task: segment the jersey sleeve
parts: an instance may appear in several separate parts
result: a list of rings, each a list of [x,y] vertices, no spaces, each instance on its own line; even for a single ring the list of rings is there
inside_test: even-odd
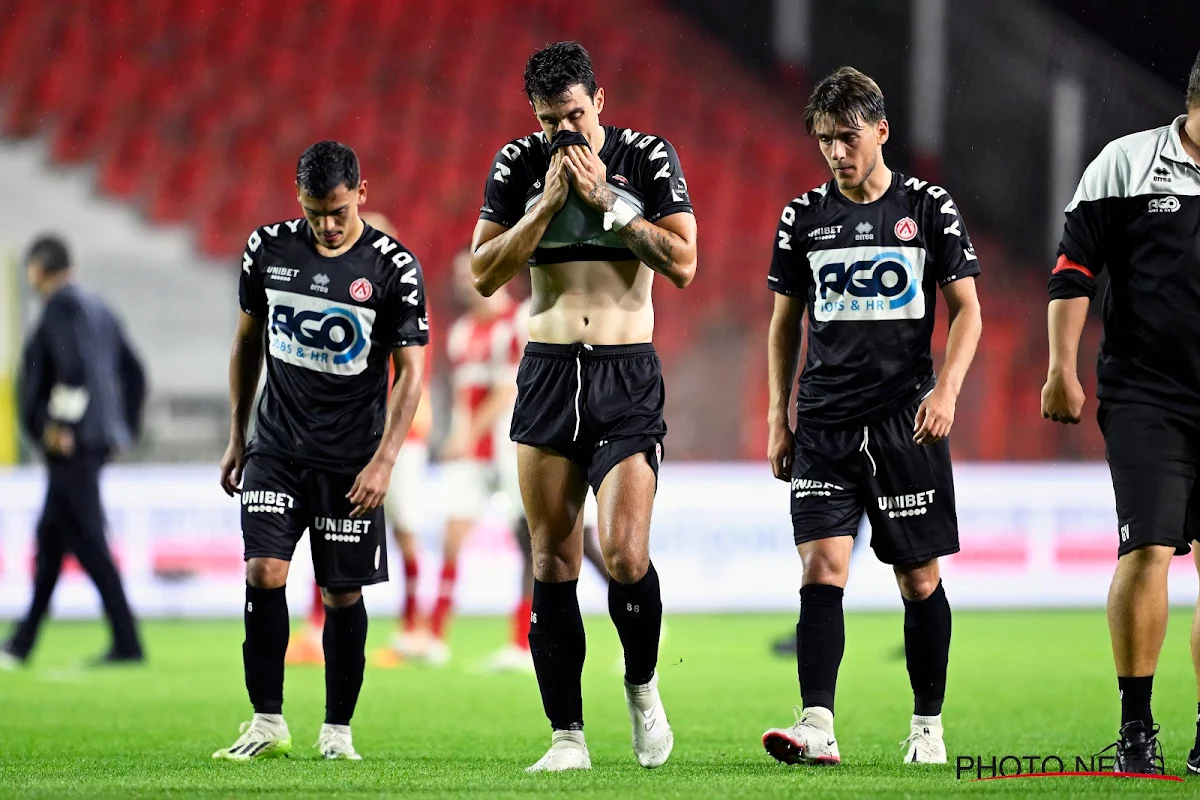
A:
[[[1104,148],[1085,170],[1075,194],[1066,209],[1063,233],[1057,253],[1058,258],[1048,283],[1050,299],[1093,298],[1096,292],[1096,278],[1104,268],[1109,235],[1113,227],[1114,214],[1129,182],[1130,167],[1128,157],[1115,141]]]
[[[652,223],[664,217],[678,213],[693,213],[693,208],[680,159],[674,147],[665,139],[660,139],[644,148],[644,160],[641,165],[641,187],[644,199],[644,218]]]
[[[423,272],[417,258],[408,252],[411,261],[405,260],[402,266],[395,267],[397,273],[390,282],[387,303],[389,329],[381,332],[380,339],[389,343],[391,348],[416,346],[426,346],[429,342],[429,328]]]
[[[935,195],[930,191],[931,211],[928,251],[933,261],[933,273],[939,285],[943,286],[963,278],[980,275],[981,269],[960,210],[949,193],[943,190],[942,194]],[[935,190],[941,187],[930,187]]]
[[[805,243],[796,233],[797,212],[795,200],[784,207],[777,230],[773,246],[773,253],[768,275],[768,288],[776,293],[799,298],[806,298],[812,275],[804,249]]]
[[[263,277],[263,269],[260,263],[263,247],[263,240],[260,232],[256,229],[250,236],[243,254],[239,282],[239,305],[244,312],[255,317],[264,317],[269,312]]]
[[[525,213],[524,202],[524,187],[520,185],[520,173],[513,159],[505,152],[513,145],[507,145],[497,151],[490,168],[484,191],[484,202],[480,209],[479,219],[488,220],[509,227],[516,225]]]

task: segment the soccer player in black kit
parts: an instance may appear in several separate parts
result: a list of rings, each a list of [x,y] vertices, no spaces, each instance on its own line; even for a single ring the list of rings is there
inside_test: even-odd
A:
[[[696,267],[696,224],[679,160],[672,145],[660,136],[599,124],[605,100],[586,50],[575,42],[559,42],[534,53],[525,70],[525,91],[542,130],[503,145],[489,167],[484,202],[471,244],[476,289],[489,295],[529,265],[532,291],[527,345],[519,369],[510,438],[518,443],[519,480],[533,545],[534,581],[529,641],[544,708],[553,732],[551,748],[529,771],[590,769],[590,758],[584,741],[581,684],[586,642],[576,591],[583,551],[582,512],[589,485],[597,497],[599,536],[609,578],[609,612],[624,647],[626,700],[635,755],[642,767],[657,768],[669,758],[674,739],[658,691],[657,659],[663,612],[658,577],[649,556],[649,528],[664,434],[662,369],[653,347],[652,283],[656,272],[681,289],[691,283]]]
[[[1151,707],[1152,685],[1168,621],[1167,579],[1172,557],[1188,553],[1200,530],[1200,324],[1200,62],[1197,55],[1187,87],[1186,112],[1168,125],[1131,134],[1110,142],[1088,166],[1067,209],[1058,259],[1049,282],[1050,363],[1042,397],[1043,416],[1061,423],[1079,423],[1086,398],[1077,373],[1078,346],[1099,273],[1107,268],[1110,280],[1103,301],[1103,337],[1097,366],[1097,417],[1104,439],[1116,499],[1118,557],[1108,598],[1107,611],[1121,707],[1121,724],[1113,768],[1118,772],[1162,774],[1164,764]],[[1193,665],[1200,685],[1200,603],[1190,632]],[[1200,773],[1200,705],[1195,741],[1187,762],[1189,772]],[[1200,569],[1199,548],[1192,555]]]
[[[769,458],[775,478],[791,482],[794,540],[803,564],[800,617],[796,628],[798,673],[803,705],[792,728],[767,730],[762,739],[766,751],[781,762],[830,765],[841,762],[833,727],[835,686],[845,641],[842,601],[855,535],[864,512],[871,526],[871,546],[879,559],[893,567],[903,600],[905,653],[914,699],[906,763],[946,763],[941,719],[951,634],[951,611],[939,577],[938,558],[960,550],[948,437],[954,419],[955,403],[982,331],[974,277],[981,272],[957,206],[942,187],[889,170],[881,153],[889,132],[882,92],[872,78],[845,66],[822,80],[812,93],[805,111],[808,133],[815,134],[834,179],[792,200],[782,211],[767,283],[776,296],[769,337]],[[950,322],[944,369],[936,379],[930,351],[938,289],[946,299]],[[809,315],[807,359],[798,383],[795,432],[788,425],[789,408],[804,313]]]
[[[229,366],[232,413],[231,440],[221,464],[221,485],[231,495],[240,492],[246,568],[244,665],[247,690],[255,712],[235,743],[212,757],[243,761],[287,755],[293,743],[282,715],[284,663],[290,630],[285,588],[291,556],[306,528],[309,532],[315,575],[326,606],[324,629],[326,716],[316,744],[323,758],[357,760],[349,725],[363,681],[367,618],[360,587],[387,580],[386,531],[382,506],[397,455],[411,425],[419,399],[428,328],[422,272],[415,256],[400,243],[363,222],[357,211],[368,195],[354,150],[338,142],[320,142],[305,150],[297,166],[296,188],[304,218],[264,226],[252,233],[242,259],[239,292],[241,310]],[[265,352],[267,379],[257,411],[256,432],[247,446],[245,437]],[[387,398],[388,360],[397,368],[391,398]]]

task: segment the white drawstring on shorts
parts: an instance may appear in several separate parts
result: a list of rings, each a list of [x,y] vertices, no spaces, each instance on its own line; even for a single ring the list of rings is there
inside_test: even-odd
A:
[[[877,474],[877,469],[876,464],[869,450],[869,427],[864,425],[863,432],[863,441],[860,447],[860,452],[865,453],[871,464],[872,472],[873,476]]]
[[[582,388],[582,364],[581,362],[582,350],[577,351],[576,360],[576,373],[577,387],[574,402],[574,409],[576,417],[576,424],[573,437],[573,441],[577,441],[581,425],[580,400]],[[592,349],[591,345],[583,344],[581,347],[588,350]]]

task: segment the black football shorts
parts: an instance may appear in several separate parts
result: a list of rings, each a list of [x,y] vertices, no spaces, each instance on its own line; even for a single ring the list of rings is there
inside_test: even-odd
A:
[[[621,345],[557,345],[532,342],[527,344],[517,375],[518,392],[510,430],[511,439],[517,443],[550,449],[578,464],[585,472],[593,491],[597,491],[612,467],[631,456],[642,452],[657,476],[666,429],[663,416],[664,386],[660,362],[651,344]]]
[[[791,487],[791,510],[795,544],[843,535],[856,536],[864,512],[871,527],[871,546],[880,560],[890,565],[916,564],[960,551],[952,469],[948,439],[929,446],[913,442],[914,421],[919,402],[884,420],[856,428],[836,428],[799,421],[796,432]]]
[[[334,590],[348,590],[388,580],[384,511],[381,507],[358,519],[349,518],[354,505],[346,498],[357,475],[310,468],[273,456],[254,454],[249,457],[243,475],[241,498],[241,518],[245,559],[267,557],[290,561],[300,538],[308,529],[316,582],[319,587]]]
[[[1174,546],[1178,555],[1189,553],[1191,542],[1200,538],[1200,486],[1197,482],[1197,468],[1200,463],[1200,422],[1159,407],[1135,403],[1101,402],[1097,412],[1115,492],[1119,557],[1147,545]]]

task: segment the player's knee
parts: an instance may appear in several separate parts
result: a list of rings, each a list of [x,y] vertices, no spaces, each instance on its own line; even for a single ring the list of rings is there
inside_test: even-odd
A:
[[[803,585],[822,584],[844,587],[848,578],[849,562],[838,554],[818,550],[802,554],[803,572]]]
[[[323,603],[330,608],[343,608],[351,606],[357,603],[362,596],[361,589],[344,590],[332,591],[322,587],[321,594]]]
[[[936,590],[940,580],[940,576],[936,563],[906,570],[902,569],[896,569],[897,581],[902,597],[910,602],[919,602],[931,596]]]
[[[254,588],[263,589],[277,589],[286,585],[289,563],[280,559],[266,558],[251,558],[246,563],[246,578],[247,584]]]
[[[1162,571],[1168,569],[1175,552],[1175,547],[1167,545],[1148,544],[1137,548],[1120,556],[1118,562],[1118,568],[1128,572],[1147,573]]]
[[[535,579],[542,582],[562,582],[576,579],[578,575],[578,566],[573,564],[565,555],[549,551],[540,551],[532,554],[533,572]]]
[[[605,554],[605,566],[610,577],[619,583],[626,584],[632,584],[637,582],[646,575],[649,567],[649,558],[646,552],[629,548],[622,548]]]

